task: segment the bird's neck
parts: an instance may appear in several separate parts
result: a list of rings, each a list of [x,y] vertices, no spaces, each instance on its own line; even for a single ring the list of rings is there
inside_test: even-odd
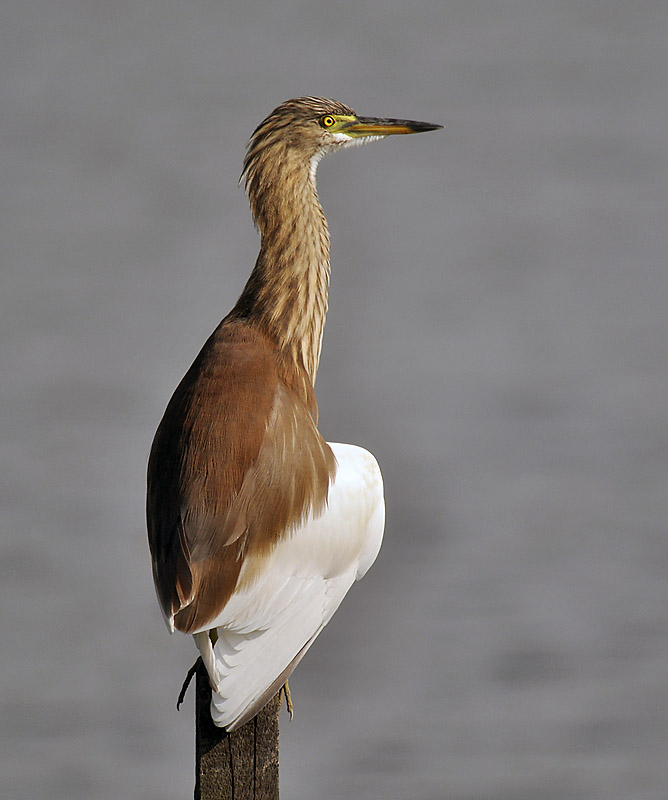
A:
[[[232,314],[245,317],[262,329],[274,340],[280,352],[304,368],[314,384],[318,366],[327,307],[330,266],[329,256],[330,244],[328,226],[318,199],[315,183],[315,166],[283,159],[271,159],[272,167],[267,167],[249,183],[248,190],[253,216],[261,235],[261,249],[254,268]]]

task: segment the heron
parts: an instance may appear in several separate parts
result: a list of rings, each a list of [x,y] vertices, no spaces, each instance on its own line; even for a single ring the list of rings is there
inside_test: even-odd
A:
[[[147,526],[156,594],[168,628],[192,635],[207,671],[212,691],[210,711],[214,723],[231,733],[253,717],[279,691],[340,604],[353,583],[367,572],[380,550],[385,520],[383,484],[377,461],[365,448],[325,441],[318,429],[318,408],[314,388],[327,309],[330,268],[330,237],[316,189],[316,169],[324,154],[394,135],[431,131],[443,126],[410,120],[362,117],[342,103],[319,97],[301,97],[282,103],[254,130],[247,147],[242,176],[261,241],[259,255],[237,303],[210,336],[174,392],[157,429],[149,457],[147,489]]]

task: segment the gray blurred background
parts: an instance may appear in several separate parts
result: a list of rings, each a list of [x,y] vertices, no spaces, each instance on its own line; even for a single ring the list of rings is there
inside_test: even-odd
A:
[[[169,799],[193,796],[193,699],[177,714],[174,699],[196,652],[189,637],[167,635],[155,601],[144,533],[144,473],[152,435],[175,385],[243,286],[259,246],[238,180],[247,135],[279,101],[302,94],[330,95],[366,114],[442,121],[445,131],[387,141],[324,160],[318,185],[333,237],[331,303],[318,384],[322,431],[329,439],[365,445],[376,454],[385,473],[388,514],[386,541],[376,566],[351,594],[293,677],[296,720],[282,722],[282,797],[294,800],[357,798],[384,800],[665,800],[668,796],[668,466],[667,291],[668,3],[647,1],[439,0],[166,2],[4,0],[0,13],[1,157],[1,525],[2,725],[0,793],[3,798],[66,800]]]

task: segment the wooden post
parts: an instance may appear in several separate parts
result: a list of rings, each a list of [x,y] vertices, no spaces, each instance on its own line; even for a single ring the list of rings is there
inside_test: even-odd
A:
[[[238,730],[228,734],[213,724],[210,713],[211,692],[205,667],[200,659],[196,673],[196,765],[195,800],[279,800],[279,716],[281,705],[280,694],[275,697],[252,719]]]

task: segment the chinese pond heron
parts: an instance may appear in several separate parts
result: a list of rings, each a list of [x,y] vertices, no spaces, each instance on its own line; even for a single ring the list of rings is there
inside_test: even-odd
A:
[[[361,117],[342,103],[315,97],[303,97],[282,103],[255,129],[248,146],[242,175],[261,242],[258,259],[236,305],[211,335],[171,398],[155,435],[148,466],[147,521],[157,597],[169,629],[192,634],[207,670],[212,690],[211,713],[215,723],[231,732],[255,715],[283,685],[356,580],[363,576],[377,556],[385,527],[382,478],[374,456],[358,446],[326,443],[318,430],[314,387],[325,321],[330,270],[328,225],[318,200],[315,178],[318,161],[328,152],[392,135],[431,131],[442,126],[415,121]]]

